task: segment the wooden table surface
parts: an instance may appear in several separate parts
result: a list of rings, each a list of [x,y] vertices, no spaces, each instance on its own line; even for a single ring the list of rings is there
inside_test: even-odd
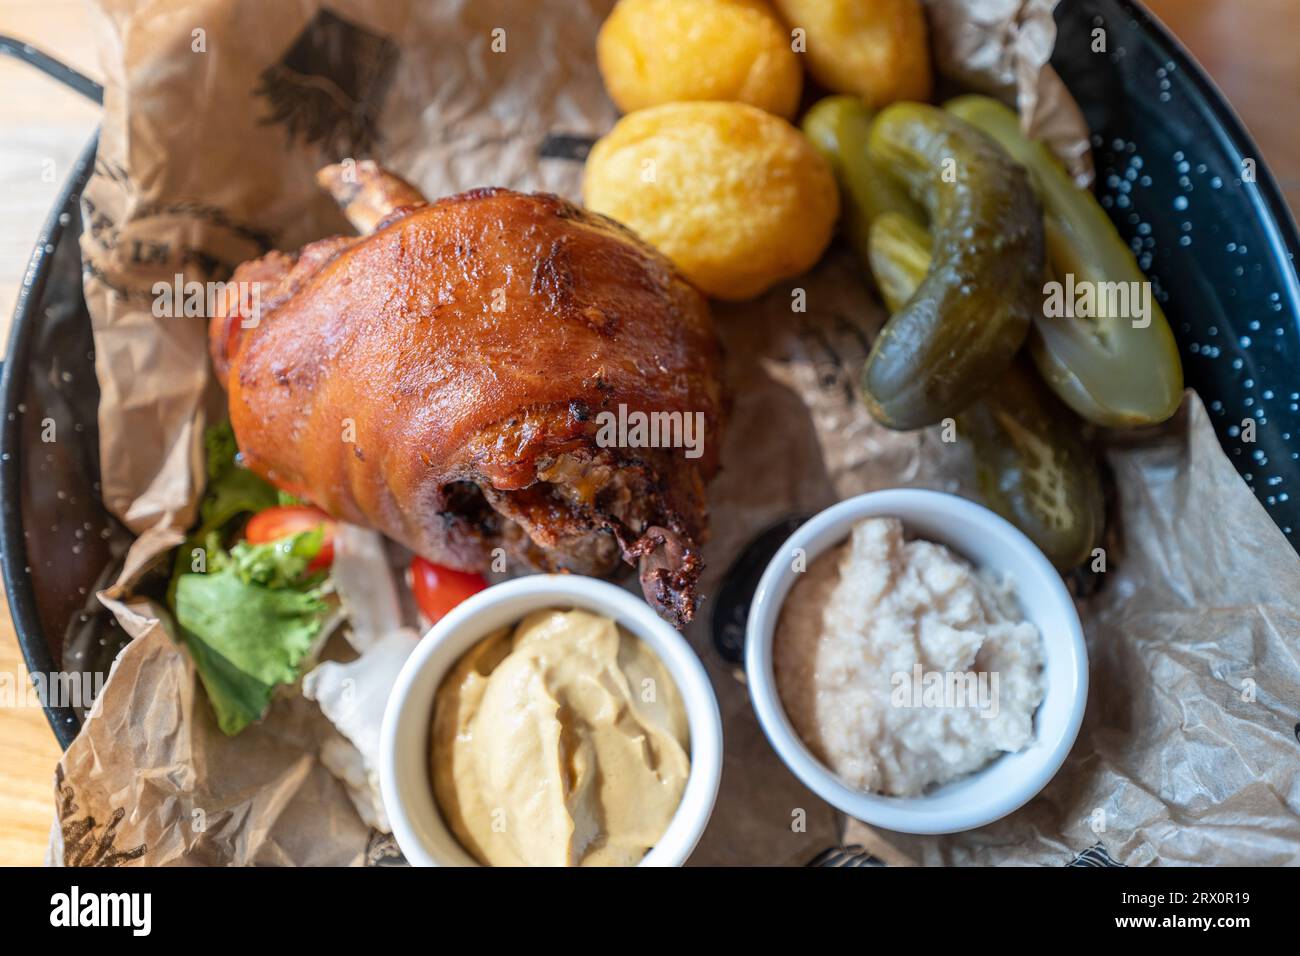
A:
[[[1300,0],[1147,0],[1147,5],[1171,28],[1208,70],[1249,127],[1295,211],[1300,209],[1300,141],[1292,126],[1300,80],[1300,60],[1295,51],[1295,37],[1300,34]],[[75,158],[95,127],[99,110],[22,64],[0,59],[0,225],[0,343],[5,342],[18,288],[35,238]],[[42,861],[53,816],[52,777],[59,750],[41,709],[0,707],[0,865],[38,864]],[[86,9],[80,0],[6,0],[0,8],[0,33],[26,40],[92,76],[101,76]],[[23,686],[26,675],[6,607],[0,615],[0,674]]]

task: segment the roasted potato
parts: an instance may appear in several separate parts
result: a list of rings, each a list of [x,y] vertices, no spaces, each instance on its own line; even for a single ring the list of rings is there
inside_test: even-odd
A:
[[[857,94],[875,109],[900,100],[927,100],[931,94],[932,78],[926,21],[919,0],[774,0],[789,28],[805,30],[807,63],[813,78],[832,92]]]
[[[586,206],[624,223],[673,260],[685,276],[706,294],[720,299],[741,300],[754,297],[779,281],[806,271],[818,260],[831,238],[839,209],[838,189],[830,166],[804,135],[782,119],[751,106],[733,102],[672,103],[628,114],[592,148],[586,167],[583,188]]]
[[[795,115],[802,89],[802,66],[799,56],[792,51],[790,35],[766,0],[620,0],[601,28],[597,42],[598,64],[608,93],[621,110],[629,112],[669,102],[711,100],[744,102],[789,119]]]

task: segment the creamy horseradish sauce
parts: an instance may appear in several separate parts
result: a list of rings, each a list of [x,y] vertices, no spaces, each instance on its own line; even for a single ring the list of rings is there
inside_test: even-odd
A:
[[[813,753],[847,783],[862,790],[892,795],[915,795],[979,769],[1004,752],[1017,752],[1033,739],[1033,716],[1044,694],[1041,638],[1035,626],[1023,619],[1010,587],[977,570],[941,544],[906,539],[899,519],[868,518],[855,525],[846,544],[818,558],[793,586],[780,614],[774,649],[775,673],[780,697],[794,728]]]

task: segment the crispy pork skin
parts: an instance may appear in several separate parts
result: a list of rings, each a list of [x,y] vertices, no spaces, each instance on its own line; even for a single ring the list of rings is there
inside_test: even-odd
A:
[[[700,544],[708,531],[704,485],[717,469],[723,415],[718,350],[706,301],[662,257],[623,227],[556,197],[485,188],[425,204],[413,188],[370,163],[344,181],[335,166],[320,176],[365,236],[324,239],[292,255],[277,252],[240,266],[232,280],[259,282],[260,310],[248,317],[233,309],[213,317],[209,332],[214,365],[227,390],[232,424],[247,466],[345,521],[373,526],[431,560],[464,570],[486,570],[496,552],[528,567],[608,575],[622,560],[639,566],[646,598],[679,627],[694,615]],[[625,447],[600,441],[600,414],[624,412],[703,414],[703,446],[696,458],[679,448]]]

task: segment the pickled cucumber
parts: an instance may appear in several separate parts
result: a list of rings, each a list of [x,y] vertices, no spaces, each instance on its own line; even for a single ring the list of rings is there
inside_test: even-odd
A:
[[[1093,195],[1075,185],[1063,167],[1042,143],[1028,140],[1021,131],[1018,114],[994,99],[970,94],[947,103],[947,111],[985,132],[1029,172],[1044,208],[1048,256],[1053,280],[1095,294],[1090,317],[1047,315],[1043,309],[1036,310],[1031,348],[1034,360],[1051,389],[1081,416],[1101,426],[1127,426],[1155,423],[1168,419],[1178,408],[1183,394],[1183,373],[1177,345],[1167,321],[1133,255]],[[1131,292],[1121,298],[1117,293],[1142,288],[1143,315],[1135,315]]]
[[[978,487],[987,504],[1022,530],[1060,570],[1069,570],[1085,560],[1100,540],[1106,518],[1097,461],[1080,434],[1079,422],[1040,380],[1023,352],[1000,374],[997,383],[956,417],[958,431],[972,443]],[[877,219],[870,232],[870,257],[879,284],[891,309],[908,300],[929,272],[929,239],[924,230],[900,216],[888,214]]]
[[[879,215],[890,213],[902,215],[919,224],[925,224],[925,210],[910,197],[900,184],[875,165],[868,156],[868,144],[874,114],[859,97],[845,95],[833,95],[821,99],[808,110],[801,124],[803,131],[831,165],[840,188],[844,234],[865,265],[868,261],[869,229]]]
[[[888,427],[902,429],[925,427],[960,412],[995,380],[1024,342],[1033,316],[1041,311],[1045,251],[1041,209],[1024,170],[983,133],[947,112],[924,104],[899,103],[881,112],[872,125],[867,154],[874,164],[899,181],[927,212],[932,242],[930,270],[912,297],[892,316],[874,343],[863,372],[863,396],[873,416]]]

